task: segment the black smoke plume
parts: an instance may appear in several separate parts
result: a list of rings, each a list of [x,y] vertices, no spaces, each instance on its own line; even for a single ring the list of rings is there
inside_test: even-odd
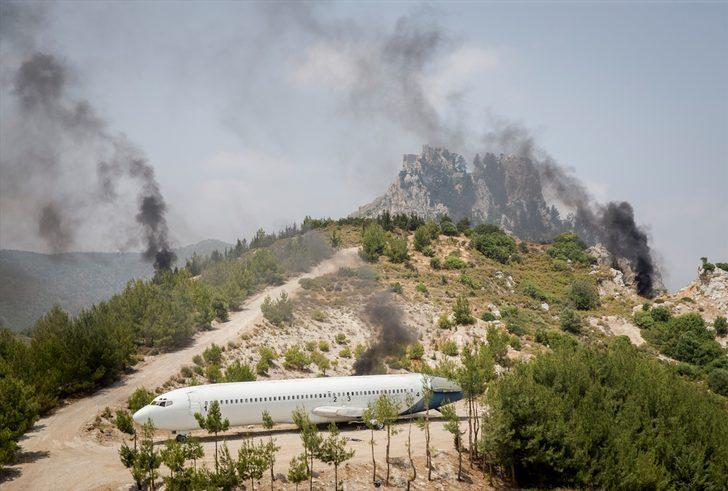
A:
[[[500,122],[495,125],[496,129],[484,136],[484,143],[505,152],[515,154],[532,161],[539,171],[542,187],[555,199],[573,211],[568,220],[572,229],[583,239],[590,243],[601,242],[615,259],[620,258],[627,259],[634,272],[637,292],[643,296],[650,297],[654,295],[655,286],[659,282],[660,276],[653,259],[648,236],[635,222],[633,208],[629,202],[610,202],[605,205],[597,202],[579,179],[536,145],[533,137],[527,129],[520,125],[511,122],[505,123]]]
[[[385,358],[389,356],[400,355],[407,346],[416,340],[416,336],[404,323],[403,319],[404,315],[400,307],[392,300],[390,295],[386,293],[380,293],[367,303],[365,309],[367,320],[375,331],[375,338],[353,365],[355,375],[369,374],[375,371],[382,363]]]
[[[9,97],[9,104],[4,105],[1,132],[3,148],[0,158],[2,209],[8,230],[36,234],[52,253],[64,252],[77,245],[85,246],[89,235],[105,238],[111,247],[124,249],[135,244],[128,236],[140,237],[144,245],[144,256],[154,263],[155,269],[168,269],[175,260],[169,242],[165,203],[152,167],[139,149],[122,135],[110,132],[105,121],[99,117],[90,103],[79,96],[80,86],[75,83],[76,75],[65,61],[57,55],[37,49],[31,35],[40,25],[40,10],[29,11],[21,4],[3,2],[3,54],[17,63],[14,74],[3,72],[3,95]]]

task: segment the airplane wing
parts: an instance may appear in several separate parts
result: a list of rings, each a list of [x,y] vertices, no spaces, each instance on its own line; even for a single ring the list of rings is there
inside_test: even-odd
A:
[[[334,418],[349,418],[353,419],[360,418],[366,408],[351,406],[319,406],[312,410],[313,414],[321,417]]]

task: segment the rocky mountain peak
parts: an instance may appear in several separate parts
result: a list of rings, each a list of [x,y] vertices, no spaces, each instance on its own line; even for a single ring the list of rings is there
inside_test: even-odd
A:
[[[411,213],[427,218],[436,218],[444,213],[456,220],[467,216],[473,223],[495,223],[521,238],[532,240],[549,239],[568,227],[559,217],[555,208],[547,204],[543,196],[538,170],[529,159],[515,155],[486,153],[482,158],[479,154],[473,159],[471,172],[467,161],[464,157],[445,148],[423,145],[421,154],[404,154],[402,167],[395,182],[390,186],[386,193],[370,203],[359,208],[353,215],[373,217],[387,211],[392,214]]]

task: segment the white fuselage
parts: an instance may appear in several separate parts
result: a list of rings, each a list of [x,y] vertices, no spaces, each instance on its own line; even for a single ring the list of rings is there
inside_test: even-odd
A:
[[[263,411],[267,411],[275,423],[292,423],[292,412],[298,409],[304,410],[314,423],[359,419],[364,409],[382,395],[387,394],[398,406],[400,413],[417,412],[417,407],[423,407],[424,386],[431,387],[441,395],[433,398],[430,408],[458,400],[462,397],[459,387],[439,377],[431,377],[420,374],[379,375],[311,378],[214,384],[185,387],[160,395],[149,405],[134,413],[135,422],[144,423],[151,420],[157,428],[183,432],[200,428],[193,414],[198,413],[206,415],[212,401],[219,401],[222,416],[229,420],[231,426],[261,424]]]

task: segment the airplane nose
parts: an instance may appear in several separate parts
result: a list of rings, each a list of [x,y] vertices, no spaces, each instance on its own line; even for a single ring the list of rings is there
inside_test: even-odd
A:
[[[145,406],[140,409],[134,413],[133,418],[136,423],[141,424],[145,424],[151,417],[151,410],[150,406]]]

